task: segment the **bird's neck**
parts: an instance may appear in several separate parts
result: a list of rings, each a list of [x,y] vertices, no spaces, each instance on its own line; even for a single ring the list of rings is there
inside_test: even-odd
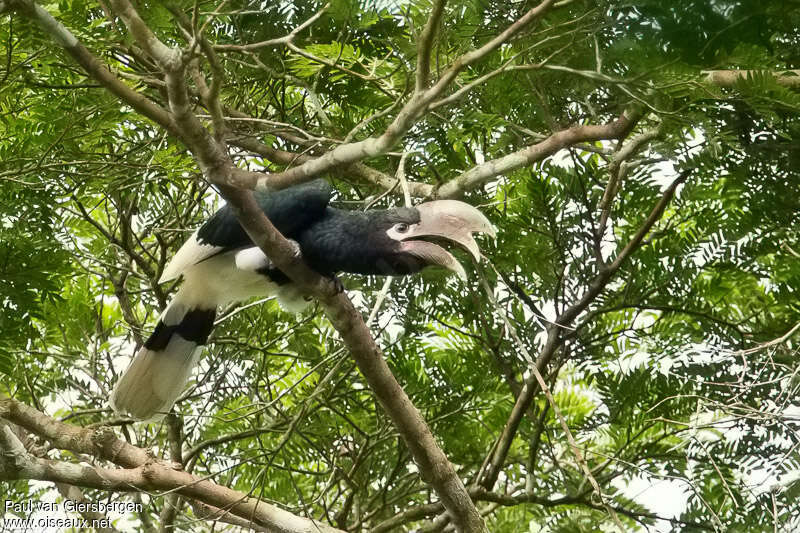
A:
[[[329,275],[339,272],[386,275],[398,273],[394,265],[398,243],[389,239],[384,230],[376,227],[377,215],[370,212],[360,212],[346,211],[329,207],[323,217],[300,235],[299,242],[305,260],[314,269],[322,274]]]

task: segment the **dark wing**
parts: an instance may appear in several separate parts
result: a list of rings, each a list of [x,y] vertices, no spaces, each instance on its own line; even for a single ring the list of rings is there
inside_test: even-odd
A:
[[[332,189],[324,180],[320,179],[274,192],[255,192],[258,204],[276,228],[286,237],[292,239],[323,215],[330,200]],[[187,268],[217,254],[227,251],[253,246],[252,241],[240,225],[230,206],[226,205],[220,209],[189,238],[175,255],[165,269],[159,281],[161,283],[177,278]]]

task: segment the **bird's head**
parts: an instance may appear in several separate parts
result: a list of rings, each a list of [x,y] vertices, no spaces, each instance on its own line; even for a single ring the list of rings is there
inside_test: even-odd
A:
[[[440,266],[454,272],[463,279],[466,275],[464,268],[444,246],[454,244],[466,250],[478,261],[480,257],[480,251],[472,233],[484,233],[496,237],[495,230],[487,218],[477,209],[466,203],[454,200],[437,200],[421,204],[413,208],[397,208],[372,212],[371,221],[372,247],[385,250],[377,259],[377,273],[395,275],[414,273],[427,266]]]

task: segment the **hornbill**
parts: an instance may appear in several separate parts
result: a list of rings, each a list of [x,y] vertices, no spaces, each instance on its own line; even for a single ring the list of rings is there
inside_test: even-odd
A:
[[[160,317],[154,331],[137,353],[112,391],[110,404],[116,412],[144,420],[158,418],[169,410],[183,389],[199,354],[213,327],[217,307],[250,298],[275,295],[285,309],[299,311],[307,303],[304,295],[250,239],[238,222],[232,209],[227,205],[219,210],[186,241],[162,272],[160,284],[183,276],[183,284]],[[450,253],[434,241],[450,241],[463,247],[479,260],[480,253],[472,232],[483,232],[494,236],[494,228],[481,212],[466,203],[452,200],[436,200],[413,207],[360,211],[348,211],[329,206],[332,189],[324,180],[315,181],[270,193],[255,193],[258,204],[276,228],[287,238],[295,242],[305,262],[320,274],[334,278],[338,272],[372,275],[405,275],[415,273],[430,265],[438,265],[465,277],[464,268]]]

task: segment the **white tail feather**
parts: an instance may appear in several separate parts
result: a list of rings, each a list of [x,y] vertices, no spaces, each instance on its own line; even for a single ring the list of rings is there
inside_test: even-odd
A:
[[[215,254],[215,248],[198,244],[195,235],[178,253],[164,273],[165,280],[183,274],[184,283],[160,318],[153,334],[138,352],[112,391],[110,405],[116,412],[142,420],[152,420],[164,417],[182,392],[200,353],[199,345],[205,343],[213,325],[215,311],[219,305],[277,293],[283,306],[295,312],[309,304],[303,293],[292,284],[279,286],[257,271],[269,261],[257,248]],[[240,269],[236,264],[237,255],[243,261]]]
[[[162,418],[169,410],[185,387],[201,349],[196,343],[184,339],[174,334],[163,351],[155,352],[144,347],[139,350],[128,368],[118,381],[111,394],[110,403],[115,412],[133,417],[140,420],[156,420]]]

